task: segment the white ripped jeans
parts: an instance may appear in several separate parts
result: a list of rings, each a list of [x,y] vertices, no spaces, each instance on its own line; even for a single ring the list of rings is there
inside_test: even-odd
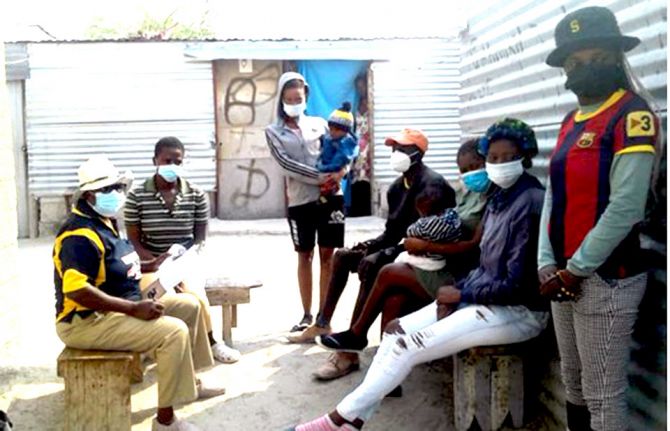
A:
[[[338,404],[337,411],[345,420],[352,421],[358,418],[364,421],[369,419],[385,396],[403,381],[415,365],[446,357],[475,346],[507,344],[521,342],[537,336],[545,327],[549,318],[549,312],[532,311],[524,306],[475,305],[465,304],[443,320],[437,320],[437,307],[435,302],[400,319],[400,325],[406,334],[385,334],[371,365],[362,383]]]

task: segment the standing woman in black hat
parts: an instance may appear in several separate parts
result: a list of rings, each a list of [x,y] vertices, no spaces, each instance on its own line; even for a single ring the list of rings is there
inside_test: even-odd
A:
[[[541,292],[552,299],[552,311],[561,360],[562,377],[566,388],[568,426],[571,431],[590,429],[612,431],[626,429],[626,369],[630,352],[632,330],[647,281],[646,269],[640,253],[639,227],[644,218],[646,202],[659,141],[659,122],[647,102],[639,93],[646,93],[632,74],[624,54],[639,44],[639,39],[622,35],[612,11],[601,7],[588,7],[568,14],[558,24],[555,31],[556,49],[548,56],[547,65],[563,68],[567,76],[565,87],[577,96],[579,106],[564,118],[550,164],[550,182],[543,211],[538,263]]]

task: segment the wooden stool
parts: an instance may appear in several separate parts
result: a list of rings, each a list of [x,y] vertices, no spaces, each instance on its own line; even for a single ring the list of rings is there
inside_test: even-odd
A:
[[[484,347],[476,347],[459,353],[453,357],[453,389],[455,425],[458,431],[464,431],[470,428],[475,417],[482,431],[498,430],[502,425],[508,414],[511,415],[512,425],[517,428],[522,427],[524,420],[524,388],[523,349],[518,347],[524,343],[519,344]]]
[[[65,430],[71,431],[88,430],[127,431],[131,429],[130,384],[142,381],[143,374],[138,353],[131,352],[80,350],[66,347],[58,357],[57,375],[65,380]]]
[[[205,289],[210,306],[222,306],[223,339],[228,346],[232,346],[232,328],[237,326],[237,304],[250,303],[250,289],[263,286],[260,281],[243,281],[235,280],[225,277],[219,277],[217,278],[209,278],[206,283]]]

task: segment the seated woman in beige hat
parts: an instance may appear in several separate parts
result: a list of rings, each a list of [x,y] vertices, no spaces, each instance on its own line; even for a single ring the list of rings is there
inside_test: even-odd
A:
[[[165,295],[159,302],[151,299],[141,300],[139,282],[141,276],[140,259],[130,242],[119,237],[115,216],[123,205],[128,178],[121,175],[111,162],[104,156],[94,156],[81,165],[78,171],[80,197],[56,237],[53,252],[56,305],[56,329],[59,337],[67,346],[82,349],[114,350],[148,352],[155,357],[158,365],[158,409],[152,430],[198,430],[195,426],[176,418],[172,408],[176,404],[223,394],[224,388],[204,388],[193,370],[214,365],[200,303],[192,295]]]

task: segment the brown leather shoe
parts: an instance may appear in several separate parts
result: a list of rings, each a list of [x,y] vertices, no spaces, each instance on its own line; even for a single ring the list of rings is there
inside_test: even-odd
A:
[[[299,334],[289,335],[288,334],[287,338],[290,343],[302,344],[315,343],[315,337],[317,336],[330,334],[332,331],[330,325],[328,325],[325,327],[320,327],[315,324],[310,326]]]
[[[344,376],[360,369],[359,359],[357,354],[338,352],[330,355],[327,361],[313,373],[314,378],[318,380],[325,381],[334,380]]]

